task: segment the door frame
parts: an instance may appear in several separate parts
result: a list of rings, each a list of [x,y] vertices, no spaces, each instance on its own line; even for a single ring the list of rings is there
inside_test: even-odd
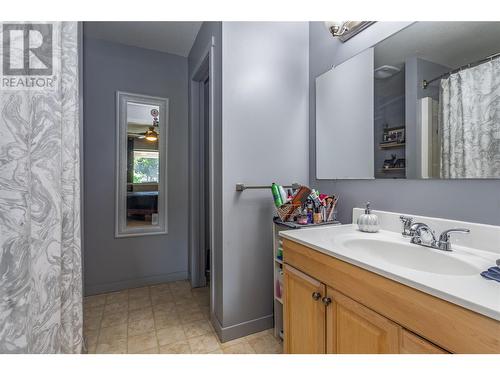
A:
[[[209,229],[210,233],[210,265],[211,285],[214,285],[215,274],[213,257],[214,241],[214,147],[214,54],[215,41],[213,37],[207,46],[189,80],[190,88],[190,104],[189,141],[189,255],[189,275],[192,288],[206,286],[205,267],[204,238],[202,234],[205,227],[204,216],[204,206],[200,204],[203,200],[203,192],[201,188],[201,176],[203,164],[202,145],[204,135],[203,130],[203,118],[199,117],[204,104],[204,83],[208,77],[209,85],[209,122],[208,126],[209,136],[209,148],[210,170],[208,183],[210,190],[209,203],[210,211],[209,215],[210,219]],[[214,293],[211,287],[210,298],[212,307]]]

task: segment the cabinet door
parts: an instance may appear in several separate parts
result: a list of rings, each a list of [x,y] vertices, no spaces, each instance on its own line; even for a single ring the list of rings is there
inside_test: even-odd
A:
[[[328,288],[327,293],[331,301],[327,308],[327,353],[350,354],[395,354],[399,352],[399,337],[401,327],[393,322],[357,302],[334,290]]]
[[[428,341],[413,333],[404,329],[401,330],[400,351],[401,354],[449,354],[446,351],[436,346]]]
[[[288,265],[284,266],[284,349],[285,353],[296,354],[325,354],[325,322],[326,316],[325,307],[321,299],[325,296],[326,289],[325,285],[303,273]]]

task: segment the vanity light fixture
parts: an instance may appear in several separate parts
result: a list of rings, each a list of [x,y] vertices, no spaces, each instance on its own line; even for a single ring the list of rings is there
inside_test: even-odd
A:
[[[372,25],[376,21],[325,21],[325,27],[329,30],[333,37],[337,38],[341,41],[344,42],[356,35],[363,30]]]
[[[346,32],[348,31],[347,21],[325,21],[325,25],[332,35],[334,37],[338,37],[342,35]]]

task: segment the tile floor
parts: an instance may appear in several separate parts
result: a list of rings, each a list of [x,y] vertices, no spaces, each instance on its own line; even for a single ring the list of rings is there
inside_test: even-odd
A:
[[[248,354],[273,354],[282,353],[282,343],[275,339],[271,329],[225,343],[219,341],[209,320],[209,288],[191,289],[188,281],[174,282],[86,297],[84,303],[84,333],[89,353],[132,354],[162,353],[169,354],[175,353]]]

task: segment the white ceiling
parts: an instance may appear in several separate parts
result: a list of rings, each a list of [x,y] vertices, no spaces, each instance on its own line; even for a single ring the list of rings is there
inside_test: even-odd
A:
[[[90,37],[133,46],[150,49],[182,56],[187,57],[202,23],[203,22],[175,22],[171,21],[157,22],[84,22],[84,34]]]
[[[379,43],[375,48],[375,67],[386,65],[401,66],[404,61],[405,57],[420,57],[432,62],[447,66],[453,69],[465,64],[478,60],[500,51],[500,22],[418,22]]]
[[[159,106],[153,105],[147,105],[138,103],[128,102],[127,105],[127,123],[145,124],[151,126],[153,121],[153,117],[151,113],[151,109],[155,109],[159,110]]]

